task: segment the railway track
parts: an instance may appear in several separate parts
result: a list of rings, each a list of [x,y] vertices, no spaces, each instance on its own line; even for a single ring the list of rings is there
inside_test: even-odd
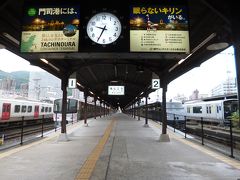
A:
[[[17,144],[20,144],[30,139],[32,140],[40,135],[40,137],[44,133],[51,130],[55,129],[55,123],[52,121],[47,121],[42,124],[43,123],[39,123],[28,125],[30,124],[21,126],[23,125],[16,126],[16,125],[3,128],[0,129],[0,138],[3,137],[4,137],[2,144],[0,147],[0,149],[4,149],[5,147],[9,147],[13,146]]]

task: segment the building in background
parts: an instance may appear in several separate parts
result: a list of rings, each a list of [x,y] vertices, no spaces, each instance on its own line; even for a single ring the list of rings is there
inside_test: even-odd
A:
[[[192,94],[189,98],[189,100],[194,100],[199,99],[199,90],[197,89],[195,90],[194,90]]]
[[[20,84],[20,88],[19,92],[20,96],[24,97],[28,97],[28,83],[22,83]]]
[[[225,95],[230,94],[237,93],[237,89],[236,78],[233,78],[229,77],[229,78],[224,81],[223,81],[218,85],[211,90],[211,92],[212,96]]]
[[[186,96],[183,94],[177,94],[177,96],[173,97],[173,100],[183,102],[187,100],[188,100]]]
[[[43,71],[37,71],[33,72],[30,72],[29,77],[29,81],[28,98],[30,99],[37,100],[41,100],[52,99],[61,98],[62,96],[61,84],[61,80],[58,78],[47,72]]]
[[[84,93],[83,92],[78,90],[79,89],[68,89],[70,88],[67,89],[69,96],[67,97],[69,97],[81,100],[82,101],[84,101]]]
[[[39,100],[43,101],[42,100],[46,101],[49,100],[53,100],[57,98],[62,98],[61,81],[60,79],[49,73],[44,71],[38,72],[40,71],[37,72],[31,72],[30,71],[29,78],[28,99]],[[83,101],[84,101],[84,93],[80,91],[77,89],[69,89],[68,87],[67,91],[68,93],[68,97],[79,99]]]
[[[1,89],[5,91],[15,91],[16,87],[16,83],[15,79],[13,79],[9,77],[5,78],[0,81],[0,89]]]
[[[0,97],[6,97],[4,98],[15,96],[16,92],[16,83],[15,79],[9,78],[11,77],[7,77],[3,79],[0,79]]]

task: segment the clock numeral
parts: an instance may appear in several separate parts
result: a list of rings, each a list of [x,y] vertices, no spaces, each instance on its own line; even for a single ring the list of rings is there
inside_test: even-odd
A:
[[[93,39],[95,36],[94,32],[92,35]]]
[[[98,17],[97,16],[96,21],[100,21],[100,17]]]
[[[114,25],[116,25],[116,21],[114,21]]]
[[[112,37],[109,37],[109,41],[111,42],[112,41]]]
[[[111,17],[109,17],[109,18],[111,22]]]
[[[117,35],[115,32],[113,36],[116,37]]]
[[[118,27],[117,28],[116,26],[115,31],[118,31]]]
[[[92,26],[90,29],[91,33],[93,30]]]
[[[102,18],[104,20],[106,20],[106,15],[103,15]]]
[[[106,42],[104,38],[102,42],[105,43]]]
[[[91,24],[92,26],[96,26],[94,25],[97,23],[93,22]]]

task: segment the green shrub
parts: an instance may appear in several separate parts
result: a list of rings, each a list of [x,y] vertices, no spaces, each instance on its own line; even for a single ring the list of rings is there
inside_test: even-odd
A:
[[[239,116],[239,111],[232,113],[231,118],[233,125],[233,127],[240,127]]]

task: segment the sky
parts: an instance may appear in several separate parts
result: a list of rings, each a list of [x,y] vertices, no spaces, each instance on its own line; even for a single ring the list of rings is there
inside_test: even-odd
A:
[[[191,95],[194,90],[198,89],[200,94],[210,94],[212,88],[216,86],[222,81],[226,80],[229,77],[236,77],[235,64],[233,49],[233,47],[229,47],[229,48],[217,55],[201,64],[201,66],[193,69],[173,81],[168,85],[167,98],[171,99],[178,94],[184,94],[187,98]],[[4,49],[0,49],[0,70],[7,72],[20,71],[24,70],[25,71],[44,71],[40,68],[35,66],[30,65],[30,63],[22,58]],[[150,97],[156,98],[157,95],[161,97],[161,91],[159,92],[154,92]],[[230,71],[232,73],[226,73]]]
[[[43,71],[42,69],[36,66],[34,66],[30,65],[30,63],[24,59],[5,49],[0,49],[0,70],[7,72],[20,71]]]

